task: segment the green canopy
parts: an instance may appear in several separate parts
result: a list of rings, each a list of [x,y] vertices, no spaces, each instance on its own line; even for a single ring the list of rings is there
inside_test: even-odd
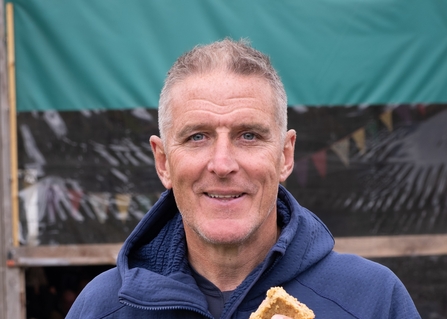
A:
[[[447,102],[447,2],[443,0],[281,0],[128,0],[14,0],[17,92],[18,111],[49,110],[124,109],[140,107],[157,108],[158,95],[167,71],[177,57],[197,44],[209,42],[226,37],[249,39],[254,47],[270,55],[285,84],[289,99],[289,105],[336,105]]]

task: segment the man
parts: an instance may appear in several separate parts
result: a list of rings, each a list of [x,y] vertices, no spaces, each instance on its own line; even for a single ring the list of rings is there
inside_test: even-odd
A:
[[[334,240],[329,231],[317,217],[303,207],[280,185],[292,173],[296,133],[292,130],[287,131],[287,104],[284,88],[268,58],[245,43],[228,39],[205,46],[199,46],[179,58],[169,72],[160,98],[159,109],[160,137],[150,137],[158,175],[167,190],[143,219],[125,242],[117,260],[117,267],[100,275],[86,286],[66,318],[247,318],[259,305],[270,287],[281,286],[313,310],[317,319],[366,318],[420,318],[403,284],[385,267],[353,255],[341,255],[333,251]]]

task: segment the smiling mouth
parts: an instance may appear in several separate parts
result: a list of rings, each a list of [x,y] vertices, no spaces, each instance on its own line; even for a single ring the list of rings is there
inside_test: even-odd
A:
[[[230,195],[223,195],[215,194],[205,193],[208,197],[218,199],[233,199],[241,197],[244,194]]]

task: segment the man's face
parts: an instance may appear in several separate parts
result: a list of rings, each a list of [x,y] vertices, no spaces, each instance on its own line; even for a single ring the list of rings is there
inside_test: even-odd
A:
[[[288,131],[285,142],[281,142],[281,133],[275,119],[275,110],[271,88],[267,81],[255,76],[240,76],[221,71],[216,71],[206,74],[190,76],[172,88],[172,127],[168,130],[164,147],[158,137],[151,137],[151,144],[154,151],[158,173],[165,187],[173,189],[178,207],[183,217],[186,232],[199,240],[218,245],[238,244],[276,226],[276,201],[278,184],[287,178],[293,167],[293,153],[295,138],[295,131]]]

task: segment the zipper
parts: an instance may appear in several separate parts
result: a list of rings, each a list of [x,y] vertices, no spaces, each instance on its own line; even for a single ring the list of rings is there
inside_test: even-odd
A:
[[[120,298],[119,302],[127,306],[128,306],[142,310],[153,311],[159,311],[180,310],[184,310],[198,313],[203,316],[207,318],[214,319],[214,317],[212,317],[210,313],[205,312],[197,308],[191,307],[179,306],[159,307],[155,307],[141,306],[131,303],[128,302]]]

